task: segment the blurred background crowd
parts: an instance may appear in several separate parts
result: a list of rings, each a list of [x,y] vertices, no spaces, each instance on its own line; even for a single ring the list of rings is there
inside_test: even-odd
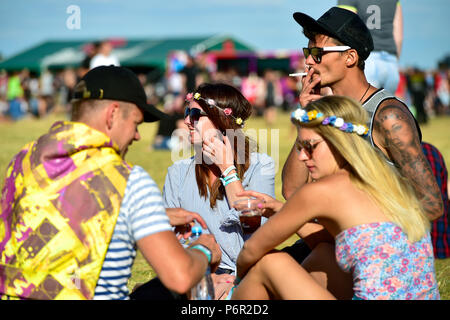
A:
[[[146,91],[149,103],[156,105],[172,116],[169,120],[161,122],[153,145],[154,149],[171,149],[171,133],[177,128],[183,127],[184,100],[186,93],[194,91],[197,86],[203,82],[214,82],[219,81],[231,84],[238,88],[254,107],[253,117],[264,117],[268,127],[273,126],[278,112],[288,112],[297,106],[299,93],[301,89],[300,77],[291,77],[288,73],[304,71],[304,58],[300,52],[290,59],[289,68],[278,68],[276,63],[252,70],[242,66],[242,59],[228,59],[221,62],[209,63],[207,54],[192,55],[184,51],[176,51],[167,56],[166,70],[152,69],[131,69],[137,73]],[[91,43],[85,57],[78,66],[58,69],[46,69],[41,72],[31,72],[26,69],[11,71],[0,70],[0,121],[16,121],[26,117],[42,118],[51,113],[70,113],[70,102],[73,88],[77,82],[89,69],[102,64],[111,64],[120,65],[120,60],[115,57],[113,48],[108,41]],[[405,101],[415,115],[419,123],[426,124],[429,118],[437,116],[450,114],[450,72],[449,65],[450,57],[446,57],[434,70],[423,70],[413,67],[400,70],[400,80],[396,93],[398,97]]]

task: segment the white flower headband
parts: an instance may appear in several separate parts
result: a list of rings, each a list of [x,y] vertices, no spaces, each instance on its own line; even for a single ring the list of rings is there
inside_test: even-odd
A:
[[[244,121],[239,117],[237,118],[232,115],[233,110],[231,108],[227,108],[223,109],[219,107],[213,99],[206,99],[202,97],[201,96],[198,92],[194,94],[189,92],[186,96],[186,101],[192,101],[192,99],[199,100],[203,100],[210,108],[214,107],[225,113],[225,115],[230,117],[234,119],[236,123],[237,124],[242,127],[244,126]]]
[[[345,132],[352,133],[356,133],[361,136],[364,137],[368,135],[369,129],[364,125],[356,124],[345,122],[343,118],[338,117],[334,115],[323,118],[321,125],[331,125]],[[324,117],[323,113],[314,110],[307,112],[303,109],[299,108],[297,110],[293,111],[291,115],[291,119],[295,120],[301,123],[307,123],[317,118]]]

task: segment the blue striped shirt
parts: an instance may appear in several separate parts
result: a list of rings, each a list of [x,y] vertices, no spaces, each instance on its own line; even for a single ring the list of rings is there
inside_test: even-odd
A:
[[[120,211],[114,231],[102,268],[95,292],[94,299],[128,299],[129,292],[127,286],[128,281],[131,275],[131,270],[136,254],[136,241],[137,241],[149,235],[168,230],[172,230],[168,216],[166,215],[160,191],[155,183],[145,170],[138,166],[134,166],[129,176]]]

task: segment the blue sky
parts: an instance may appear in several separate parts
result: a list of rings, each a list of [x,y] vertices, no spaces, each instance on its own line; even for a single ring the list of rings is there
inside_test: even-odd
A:
[[[147,0],[0,0],[0,53],[5,57],[11,56],[49,39],[96,39],[106,37],[145,38],[171,36],[229,34],[261,50],[278,49],[299,49],[307,44],[301,28],[292,18],[292,12],[301,11],[317,18],[329,8],[336,4],[336,0]],[[450,0],[402,0],[404,20],[404,39],[403,50],[400,62],[401,66],[418,66],[424,68],[434,68],[437,62],[450,52],[450,21],[448,17],[450,6]],[[77,5],[80,9],[80,28],[71,30],[65,24],[70,15],[66,10],[71,5]]]

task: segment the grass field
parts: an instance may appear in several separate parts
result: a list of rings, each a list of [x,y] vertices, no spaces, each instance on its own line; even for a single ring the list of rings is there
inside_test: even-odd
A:
[[[34,119],[27,119],[14,123],[0,122],[0,143],[2,150],[0,154],[0,173],[3,178],[6,167],[14,154],[26,143],[35,139],[48,130],[54,121],[65,119],[64,115],[52,115],[46,118],[38,120]],[[127,160],[133,164],[143,167],[152,176],[162,191],[167,169],[172,163],[171,153],[167,151],[151,151],[150,146],[157,129],[157,124],[145,124],[140,127],[142,140],[133,144],[127,156]],[[295,138],[295,131],[289,120],[289,114],[279,112],[277,121],[272,128],[267,130],[267,134],[269,142],[266,149],[263,144],[260,149],[273,157],[276,161],[278,168],[275,181],[276,198],[282,199],[281,192],[281,169]],[[443,155],[447,164],[450,164],[450,137],[449,133],[450,123],[450,117],[433,118],[428,124],[422,127],[424,141],[430,142],[439,148]],[[442,299],[450,300],[450,259],[436,260],[436,271]],[[129,288],[132,289],[136,283],[141,283],[149,280],[154,276],[151,269],[139,252],[132,269],[132,276],[129,282]],[[265,132],[257,130],[266,128],[263,118],[253,118],[247,121],[246,129],[256,129],[258,139]],[[291,244],[296,240],[298,236],[293,236],[280,246],[281,247]],[[273,141],[277,141],[278,147],[271,148],[271,134],[275,134]]]

